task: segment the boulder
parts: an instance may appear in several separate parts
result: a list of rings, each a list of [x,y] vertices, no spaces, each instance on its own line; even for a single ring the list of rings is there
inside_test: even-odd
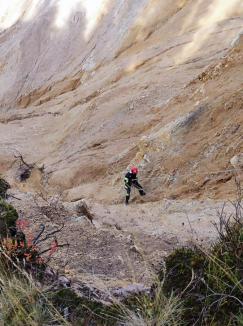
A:
[[[241,154],[238,154],[232,157],[230,160],[231,165],[237,170],[243,169],[243,153],[239,153]]]
[[[87,204],[84,200],[80,200],[76,206],[76,211],[79,215],[83,215],[83,216],[87,217],[88,220],[93,224],[94,215],[91,213],[90,209]]]

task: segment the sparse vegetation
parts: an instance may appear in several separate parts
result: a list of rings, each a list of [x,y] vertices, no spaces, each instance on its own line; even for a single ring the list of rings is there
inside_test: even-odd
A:
[[[124,325],[129,326],[138,326],[142,325],[151,326],[155,325],[162,326],[177,326],[182,325],[182,318],[181,320],[183,309],[182,304],[179,298],[173,292],[166,296],[163,289],[163,283],[159,282],[155,282],[157,283],[152,287],[150,295],[144,295],[128,300],[127,304],[130,309],[126,308],[124,309],[124,313],[126,317]]]
[[[18,326],[56,325],[68,325],[68,323],[54,307],[45,294],[45,291],[38,288],[33,280],[20,272],[14,273],[3,268],[4,264],[0,264],[0,269],[0,302],[1,306],[0,313],[0,321],[1,325]]]
[[[21,223],[17,223],[18,215],[14,207],[5,201],[6,196],[6,192],[9,187],[5,181],[1,179],[2,188],[0,188],[1,192],[0,201],[0,290],[0,324],[14,326],[35,325],[66,325],[68,323],[53,305],[48,298],[50,292],[45,290],[40,281],[47,266],[46,261],[41,257],[41,253],[36,245],[38,238],[35,238],[35,242],[31,239],[27,239],[21,227]],[[48,251],[58,248],[58,242],[53,249],[53,245],[45,251]],[[49,239],[52,234],[47,234],[44,239]]]
[[[4,179],[0,178],[0,238],[2,238],[6,236],[9,228],[14,227],[18,218],[18,216],[17,212],[12,205],[8,204],[5,200],[7,196],[7,191],[10,187],[10,185]]]
[[[219,217],[219,226],[217,226],[219,238],[209,251],[200,247],[178,249],[166,259],[166,278],[164,284],[164,291],[168,295],[173,291],[182,298],[185,310],[182,317],[187,325],[238,325],[242,322],[243,304],[243,231],[242,210],[241,201],[239,200],[234,204],[235,210],[234,215],[227,217],[222,209],[222,211]]]
[[[215,325],[225,325],[232,326],[243,325],[243,232],[242,209],[240,188],[238,184],[239,200],[234,205],[235,211],[233,215],[227,217],[223,208],[219,218],[219,222],[216,226],[219,237],[209,250],[198,246],[187,248],[181,248],[176,250],[166,258],[164,267],[159,274],[158,280],[151,288],[150,292],[132,296],[121,302],[115,299],[108,305],[84,296],[80,297],[69,288],[54,287],[50,286],[46,289],[44,284],[36,271],[44,272],[48,262],[41,260],[41,254],[36,246],[44,231],[44,227],[33,243],[29,244],[23,232],[21,237],[18,223],[16,223],[18,215],[15,209],[0,197],[1,234],[0,291],[0,302],[1,306],[0,321],[7,325],[95,325],[144,326]],[[63,227],[51,233],[52,234],[60,231]],[[52,246],[45,251],[53,250]],[[48,234],[42,239],[48,239]]]

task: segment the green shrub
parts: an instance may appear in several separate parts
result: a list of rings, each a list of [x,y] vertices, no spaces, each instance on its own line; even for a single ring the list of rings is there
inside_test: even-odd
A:
[[[181,248],[177,249],[165,259],[167,273],[166,274],[166,278],[164,284],[164,289],[168,294],[172,291],[175,293],[181,293],[188,285],[190,281],[193,274],[198,277],[202,277],[205,267],[206,262],[203,256],[201,251],[196,248]],[[159,276],[161,281],[164,279],[164,271],[161,271]]]
[[[190,325],[195,322],[203,307],[204,301],[203,303],[204,297],[201,293],[205,293],[205,285],[201,282],[201,278],[204,276],[204,272],[207,267],[207,262],[201,252],[196,248],[181,248],[175,250],[172,254],[167,257],[165,261],[166,267],[166,272],[162,271],[159,276],[162,281],[165,276],[163,290],[168,297],[173,292],[182,298],[184,307],[183,318]]]
[[[160,278],[163,278],[165,272],[165,279],[163,289],[167,297],[173,292],[180,296],[183,301],[184,308],[183,319],[186,325],[192,325],[196,323],[203,325],[239,325],[242,323],[243,305],[243,226],[241,216],[240,205],[237,205],[236,212],[233,221],[221,215],[220,220],[219,238],[209,251],[202,248],[183,248],[175,250],[166,260],[166,271],[160,272]]]
[[[0,197],[5,198],[6,198],[6,195],[7,191],[10,187],[10,185],[5,180],[0,177]]]
[[[3,237],[7,235],[7,232],[8,228],[13,227],[15,227],[17,219],[18,219],[18,214],[14,207],[6,202],[4,199],[0,198],[0,236]]]

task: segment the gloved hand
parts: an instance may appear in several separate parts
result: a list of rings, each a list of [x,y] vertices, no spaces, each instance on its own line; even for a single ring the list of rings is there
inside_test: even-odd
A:
[[[143,190],[139,190],[140,195],[142,196],[146,195],[145,191]]]

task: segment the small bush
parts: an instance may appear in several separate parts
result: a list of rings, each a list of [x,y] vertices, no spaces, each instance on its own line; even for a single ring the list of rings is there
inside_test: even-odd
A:
[[[202,277],[204,276],[205,268],[207,268],[207,262],[201,252],[196,248],[181,248],[176,250],[165,259],[166,269],[165,278],[163,288],[164,292],[168,297],[171,293],[175,293],[183,299],[183,304],[185,309],[183,313],[183,319],[192,324],[195,322],[203,307],[203,301],[204,297],[202,295],[205,291],[205,285],[201,281]],[[160,279],[163,279],[164,275],[164,270],[160,274]]]
[[[4,200],[6,197],[7,191],[10,187],[10,186],[8,182],[1,178],[0,179],[0,198],[1,196]]]
[[[182,248],[175,251],[166,259],[166,265],[165,280],[163,288],[167,296],[173,291],[182,298],[185,309],[183,313],[183,319],[187,326],[196,324],[205,325],[238,325],[242,322],[243,306],[243,226],[242,221],[241,206],[238,201],[236,205],[235,215],[231,219],[226,217],[223,213],[220,216],[220,230],[218,228],[219,238],[208,252],[202,248]]]
[[[2,237],[6,236],[9,228],[11,227],[15,227],[17,219],[18,219],[18,214],[17,212],[12,205],[8,204],[4,199],[0,198],[0,236]]]

